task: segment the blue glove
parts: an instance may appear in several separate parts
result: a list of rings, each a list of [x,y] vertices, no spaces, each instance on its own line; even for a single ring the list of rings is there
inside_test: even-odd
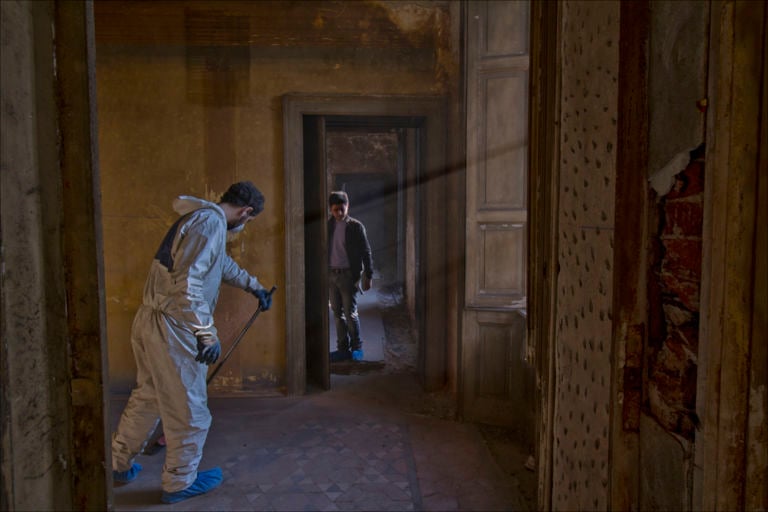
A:
[[[262,288],[263,289],[256,290],[252,292],[255,297],[259,299],[259,305],[261,310],[264,311],[268,310],[271,306],[272,300],[271,293],[266,290]]]
[[[219,341],[215,335],[205,332],[196,335],[197,339],[197,345],[198,353],[195,360],[201,363],[208,365],[215,363],[221,354],[221,346]]]

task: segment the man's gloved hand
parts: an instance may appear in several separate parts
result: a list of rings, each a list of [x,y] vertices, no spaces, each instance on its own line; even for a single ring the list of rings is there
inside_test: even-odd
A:
[[[208,365],[215,363],[219,357],[221,352],[221,345],[217,337],[213,334],[209,332],[196,333],[198,353],[195,360],[201,363]]]
[[[252,292],[255,297],[259,300],[260,309],[263,311],[267,311],[271,306],[272,299],[271,294],[268,290],[261,288],[263,289],[256,290]]]
[[[361,283],[361,287],[362,291],[366,291],[370,290],[372,283],[372,277],[369,277],[365,275],[362,278]]]

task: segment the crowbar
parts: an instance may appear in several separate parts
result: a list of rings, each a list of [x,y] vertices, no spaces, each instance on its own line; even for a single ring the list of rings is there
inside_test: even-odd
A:
[[[222,360],[218,364],[208,377],[205,384],[210,384],[210,383],[221,368],[226,362],[242,339],[262,310],[261,305],[260,305],[250,318],[236,338]],[[274,285],[268,293],[269,298],[276,291],[277,287]]]

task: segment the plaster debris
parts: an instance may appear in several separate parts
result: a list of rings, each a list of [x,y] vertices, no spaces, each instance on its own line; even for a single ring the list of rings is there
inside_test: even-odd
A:
[[[686,168],[690,160],[690,152],[696,148],[691,148],[677,154],[662,168],[652,174],[649,179],[651,186],[660,197],[669,193],[673,186],[675,181],[674,177]]]

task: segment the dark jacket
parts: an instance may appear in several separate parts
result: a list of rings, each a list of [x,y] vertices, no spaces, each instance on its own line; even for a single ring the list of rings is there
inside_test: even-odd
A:
[[[365,271],[365,275],[369,278],[373,277],[372,257],[370,245],[367,236],[365,228],[361,222],[347,215],[346,222],[347,224],[345,232],[345,245],[352,272],[357,275]],[[328,235],[328,261],[330,261],[331,242],[333,235],[333,231],[336,221],[332,216],[328,221],[327,227]]]

